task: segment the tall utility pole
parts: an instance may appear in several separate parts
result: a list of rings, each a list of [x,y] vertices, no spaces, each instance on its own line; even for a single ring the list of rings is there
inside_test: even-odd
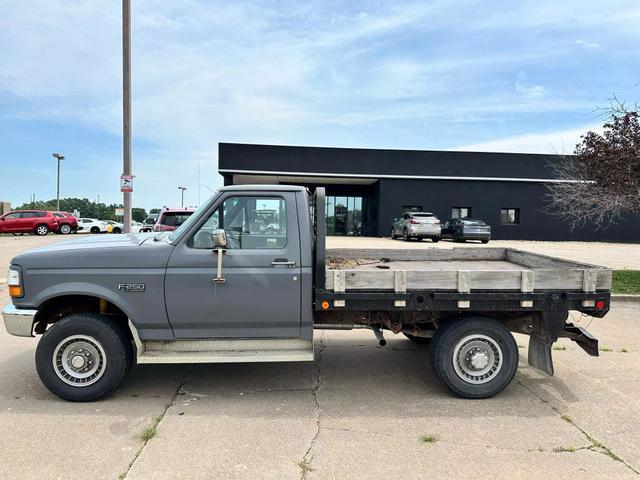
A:
[[[57,207],[56,207],[59,212],[60,208],[60,161],[64,159],[65,158],[63,154],[57,153],[53,153],[52,156],[57,159],[57,197],[56,195],[57,203]]]
[[[185,187],[179,186],[178,189],[181,190],[181,207],[184,207],[184,191],[188,189]]]
[[[131,41],[131,7],[130,0],[122,0],[122,21],[123,75],[123,175],[132,175],[131,170]],[[123,199],[124,212],[123,223],[124,233],[130,233],[131,229],[132,206],[131,203],[132,192],[123,192]]]

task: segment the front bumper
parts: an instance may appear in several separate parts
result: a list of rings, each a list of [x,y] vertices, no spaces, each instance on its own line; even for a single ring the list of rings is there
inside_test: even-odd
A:
[[[16,336],[27,337],[33,337],[33,327],[35,316],[38,310],[30,309],[18,309],[13,304],[9,304],[4,307],[2,312],[5,328],[9,334]]]

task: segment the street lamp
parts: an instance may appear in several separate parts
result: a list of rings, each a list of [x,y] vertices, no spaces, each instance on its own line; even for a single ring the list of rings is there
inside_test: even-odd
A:
[[[59,200],[60,194],[59,196],[60,190],[60,161],[64,159],[65,158],[63,154],[57,153],[53,153],[52,156],[57,159],[57,209],[59,212],[60,208],[60,198]]]
[[[181,207],[184,207],[184,191],[188,189],[185,187],[179,186],[178,189],[181,190]]]

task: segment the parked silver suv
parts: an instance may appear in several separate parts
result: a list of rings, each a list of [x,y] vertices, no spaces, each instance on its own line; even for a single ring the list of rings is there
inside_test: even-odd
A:
[[[391,230],[391,238],[394,239],[399,237],[408,242],[412,237],[420,240],[424,238],[429,238],[434,242],[438,242],[441,237],[441,222],[433,213],[427,212],[406,212],[399,218],[394,219],[394,223]]]

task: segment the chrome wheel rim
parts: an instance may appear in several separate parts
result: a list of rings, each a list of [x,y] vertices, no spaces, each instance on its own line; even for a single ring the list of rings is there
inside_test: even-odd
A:
[[[473,334],[464,337],[457,343],[453,350],[452,360],[454,369],[457,375],[463,380],[468,383],[475,384],[483,384],[489,382],[498,374],[502,367],[503,363],[503,356],[501,348],[495,340],[488,336],[480,334]]]
[[[70,233],[71,229],[69,225],[63,225],[60,229],[63,234],[67,234]]]
[[[62,381],[69,385],[77,387],[83,387],[88,386],[98,381],[103,375],[106,369],[107,359],[105,352],[101,344],[93,337],[85,335],[75,335],[63,339],[55,348],[52,359],[55,372]]]
[[[47,228],[43,226],[39,226],[38,228],[37,226],[37,232],[39,235],[43,235],[47,233]]]

